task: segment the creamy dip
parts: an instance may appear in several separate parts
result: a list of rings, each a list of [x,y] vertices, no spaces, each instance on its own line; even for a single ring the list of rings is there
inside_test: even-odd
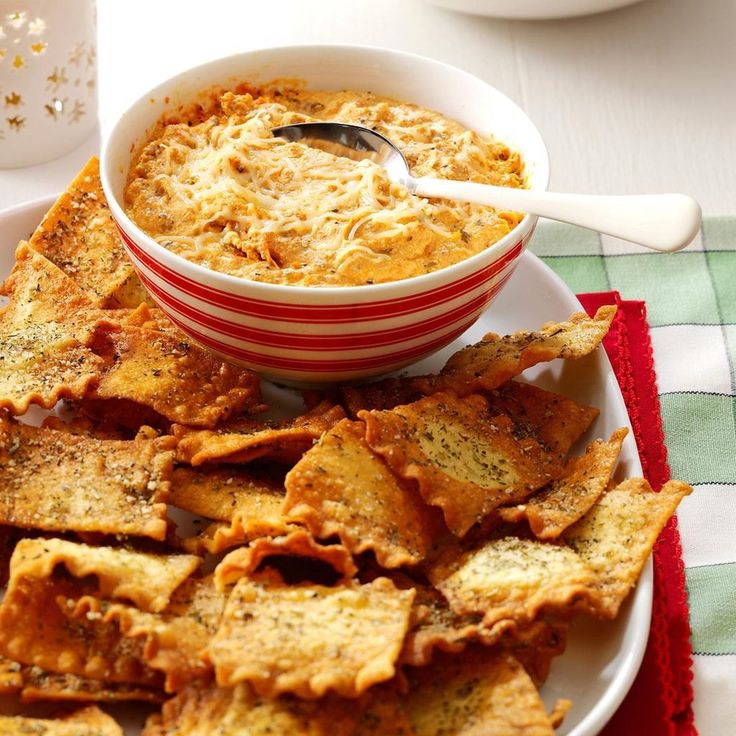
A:
[[[422,107],[363,92],[332,92],[273,86],[259,90],[223,94],[213,109],[194,118],[190,115],[161,123],[132,164],[124,198],[128,215],[161,245],[195,263],[225,273],[264,282],[304,286],[350,286],[393,281],[424,274],[458,262],[481,251],[507,234],[521,219],[523,215],[481,206],[413,196],[404,187],[391,183],[381,167],[369,161],[354,161],[306,145],[274,137],[270,129],[280,125],[319,120],[355,123],[376,129],[400,147],[414,176],[428,176],[516,187],[524,186],[521,158],[501,143],[485,139],[442,115]]]

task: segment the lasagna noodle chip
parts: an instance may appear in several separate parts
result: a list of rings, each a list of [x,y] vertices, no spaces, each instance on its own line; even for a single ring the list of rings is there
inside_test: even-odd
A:
[[[415,620],[414,626],[409,630],[405,639],[400,657],[401,663],[413,666],[424,666],[430,662],[435,650],[451,653],[458,653],[464,650],[469,643],[476,641],[488,645],[496,644],[505,627],[511,628],[515,625],[511,620],[492,630],[483,627],[483,615],[479,613],[465,614],[458,614],[452,611],[443,595],[433,588],[416,584],[413,616]]]
[[[254,525],[244,524],[241,519],[235,519],[232,523],[218,522],[213,522],[196,534],[182,539],[180,543],[183,550],[191,554],[203,555],[208,554],[217,555],[234,547],[238,547],[263,537],[273,538],[287,535],[292,531],[303,529],[298,524],[284,523],[279,527],[275,524],[269,524],[269,530],[264,530],[259,522]]]
[[[301,456],[322,434],[345,416],[342,408],[329,402],[322,402],[304,415],[269,426],[249,419],[227,423],[215,430],[193,430],[188,427],[175,425],[173,431],[178,440],[178,461],[196,466],[206,463],[247,463],[260,458],[269,458],[289,464],[295,463]]]
[[[55,719],[46,719],[17,716],[0,716],[0,733],[16,736],[123,736],[123,732],[114,719],[95,706],[88,706],[61,718]]]
[[[372,688],[366,695],[366,701],[361,712],[357,725],[351,736],[411,736],[415,736],[410,722],[403,710],[401,703],[401,696],[395,687],[389,684]]]
[[[609,441],[596,440],[589,445],[584,455],[570,460],[562,476],[528,500],[525,504],[515,507],[498,509],[502,519],[509,522],[518,522],[526,518],[534,535],[540,539],[547,540],[559,537],[563,531],[585,515],[607,488],[619,455],[623,441],[628,432],[627,428],[621,428],[613,433]]]
[[[235,586],[228,601],[220,628],[209,649],[209,656],[214,665],[219,686],[228,686],[249,681],[258,693],[270,697],[289,692],[305,698],[320,697],[330,690],[350,698],[359,695],[374,684],[391,679],[395,673],[395,663],[407,630],[414,592],[398,590],[388,579],[379,578],[366,585],[329,587],[314,585],[287,586],[265,585],[243,578]]]
[[[159,703],[164,699],[160,690],[123,683],[111,683],[73,675],[48,672],[36,666],[27,666],[22,668],[22,678],[23,682],[20,697],[23,704],[39,701],[103,702],[136,701]]]
[[[533,622],[525,626],[513,626],[502,633],[498,640],[498,645],[512,654],[516,660],[520,662],[537,687],[541,687],[547,679],[553,659],[563,653],[566,647],[568,626],[567,622],[551,619],[546,619]]]
[[[290,520],[306,524],[315,536],[325,538],[336,534],[353,554],[373,550],[380,565],[390,568],[419,563],[425,556],[435,536],[437,522],[416,492],[394,475],[381,458],[373,453],[365,441],[365,427],[362,422],[343,420],[325,434],[317,445],[307,452],[287,476],[285,484],[287,491],[284,510]]]
[[[106,610],[105,621],[119,621],[121,629],[126,636],[144,640],[142,657],[149,667],[163,672],[166,676],[165,689],[169,692],[174,692],[190,681],[203,677],[211,670],[211,666],[203,660],[201,654],[218,628],[225,601],[225,595],[215,589],[211,576],[203,578],[189,578],[174,593],[168,606],[158,615],[120,604],[113,604]]]
[[[44,418],[40,426],[43,428],[96,439],[111,440],[129,440],[131,432],[106,419],[97,422],[88,417],[77,416],[67,419],[52,414]]]
[[[291,736],[353,736],[357,715],[354,702],[329,696],[318,701],[307,701],[287,695],[272,699],[258,697],[246,683],[225,690],[203,682],[189,686],[165,704],[161,714],[155,714],[149,718],[141,736],[253,736],[273,736],[280,734]]]
[[[16,249],[14,267],[2,287],[2,293],[9,297],[9,302],[2,316],[3,322],[15,329],[41,324],[56,323],[63,327],[66,335],[86,344],[93,332],[100,315],[93,302],[75,283],[48,259],[32,250],[28,243],[22,241]]]
[[[163,541],[166,533],[166,498],[173,463],[175,440],[169,437],[128,441],[105,440],[17,423],[0,415],[0,522],[18,527],[56,531],[97,532],[108,534],[140,535]]]
[[[121,286],[133,277],[133,267],[126,253],[102,190],[99,172],[99,161],[93,156],[49,211],[30,239],[31,247],[46,257],[71,278],[98,306],[104,306]]]
[[[430,580],[446,598],[454,611],[461,614],[483,614],[483,626],[490,627],[507,620],[523,624],[533,621],[542,610],[552,611],[568,609],[572,602],[585,597],[596,580],[594,571],[571,548],[517,537],[505,537],[489,541],[475,550],[464,552],[450,551],[427,572]]]
[[[22,667],[20,663],[2,656],[0,656],[0,694],[14,694],[18,692],[23,688],[24,682]]]
[[[118,623],[103,621],[107,602],[99,601],[100,597],[131,601],[144,610],[156,612],[165,608],[173,592],[196,568],[201,560],[186,555],[164,556],[72,543],[56,538],[19,541],[11,562],[11,579],[0,609],[0,653],[20,662],[51,671],[113,682],[127,682],[156,687],[160,685],[160,674],[145,666],[141,642],[123,638]]]
[[[517,438],[532,436],[551,452],[561,457],[565,457],[574,443],[580,438],[599,414],[599,409],[580,404],[564,396],[518,381],[510,381],[499,388],[485,395],[492,414],[503,413],[509,416],[514,423],[514,433]]]
[[[592,568],[596,576],[591,597],[593,613],[605,618],[614,618],[624,600],[634,586],[658,536],[682,499],[692,491],[691,486],[679,481],[669,481],[655,494],[646,480],[634,478],[625,481],[604,495],[583,518],[564,532],[564,539],[587,565]]]
[[[487,734],[523,734],[527,736],[554,736],[554,729],[535,686],[521,665],[508,653],[482,648],[466,651],[462,656],[440,655],[428,666],[412,671],[409,677],[413,687],[403,699],[402,705],[416,736],[442,736],[447,733],[456,736],[481,736]]]
[[[244,576],[251,576],[258,571],[261,564],[269,557],[284,557],[301,558],[307,563],[311,561],[324,563],[328,565],[338,574],[341,581],[347,582],[356,574],[357,569],[350,553],[347,548],[340,544],[332,544],[324,545],[317,542],[311,534],[303,529],[296,528],[283,536],[273,538],[267,537],[256,539],[247,547],[242,547],[231,552],[220,562],[215,571],[215,581],[219,589],[223,589]]]
[[[89,576],[95,576],[94,595],[103,598],[114,598],[130,601],[142,610],[160,613],[167,605],[173,593],[201,564],[201,558],[188,555],[159,555],[107,547],[96,547],[59,539],[23,539],[17,545],[11,560],[11,580],[0,612],[12,595],[14,586],[23,580],[43,580],[52,577],[57,566],[63,565],[69,575],[80,579]]]
[[[502,415],[490,416],[486,400],[477,395],[460,399],[450,394],[439,393],[411,404],[397,407],[391,411],[359,412],[367,426],[366,439],[371,448],[385,458],[388,464],[400,477],[416,480],[422,496],[427,503],[441,508],[448,527],[454,534],[461,536],[498,506],[523,499],[557,475],[561,469],[558,459],[545,450],[533,437],[518,439],[514,436],[512,420]]]
[[[208,351],[198,346],[181,334],[123,325],[119,330],[102,325],[98,330],[91,346],[94,351],[108,360],[110,364],[88,397],[94,399],[124,399],[149,407],[170,421],[210,428],[234,412],[260,402],[260,386],[258,377],[250,371],[226,363]]]
[[[347,409],[350,417],[357,418],[360,410],[387,410],[399,405],[413,402],[421,398],[422,394],[415,388],[413,383],[415,379],[411,377],[394,377],[358,386],[340,386],[343,402]]]
[[[236,466],[219,466],[196,469],[182,466],[173,472],[170,499],[172,505],[197,515],[221,521],[232,521],[239,519],[243,527],[255,536],[263,536],[274,530],[281,531],[285,523],[281,511],[284,499],[284,483],[272,474],[263,471],[259,472]]]
[[[110,309],[135,308],[142,304],[144,304],[154,307],[155,303],[143,285],[135,272],[133,270],[126,279],[115,288],[105,302],[105,306]]]
[[[91,304],[83,292],[55,266],[23,243],[16,251],[16,264],[2,291],[9,296],[10,302],[0,316],[0,408],[6,408],[14,414],[24,414],[32,403],[47,409],[51,408],[62,398],[79,399],[99,377],[104,367],[104,361],[85,346],[94,325],[92,317],[87,318]]]
[[[17,661],[45,670],[115,683],[128,683],[157,689],[162,683],[161,674],[144,665],[141,643],[123,638],[116,623],[105,624],[101,620],[104,615],[98,600],[82,596],[86,588],[77,582],[56,577],[52,578],[11,580],[12,589],[7,592],[0,610],[0,652]]]
[[[566,322],[545,324],[537,331],[522,331],[502,337],[491,332],[479,342],[463,349],[451,356],[439,375],[415,378],[415,388],[426,394],[441,390],[451,390],[461,395],[465,395],[479,391],[494,389],[533,365],[558,358],[577,359],[592,352],[600,343],[608,331],[616,312],[616,306],[602,306],[593,318],[584,313],[575,313]]]

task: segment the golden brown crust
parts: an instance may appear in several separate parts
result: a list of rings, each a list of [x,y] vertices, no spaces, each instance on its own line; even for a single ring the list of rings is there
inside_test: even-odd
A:
[[[275,736],[279,734],[294,736],[353,736],[358,713],[354,702],[328,696],[318,701],[307,701],[287,695],[274,699],[259,698],[246,683],[222,690],[207,682],[191,684],[164,705],[162,713],[149,718],[141,736],[243,736]]]
[[[168,331],[124,325],[118,329],[101,325],[96,334],[91,348],[109,361],[109,366],[88,396],[92,399],[124,399],[149,407],[170,421],[210,428],[231,414],[249,406],[260,403],[260,383],[258,377],[250,371],[229,364],[195,344],[188,337]]]
[[[97,306],[104,306],[122,285],[134,278],[133,266],[127,256],[101,187],[98,158],[92,157],[48,212],[30,239],[30,247],[42,254],[68,275],[90,298]]]
[[[384,458],[393,471],[402,477],[416,481],[419,491],[426,502],[441,508],[448,528],[460,537],[498,506],[526,498],[534,490],[544,485],[561,470],[559,459],[551,455],[532,437],[516,440],[512,421],[504,415],[490,416],[487,401],[475,394],[460,400],[452,394],[438,393],[410,404],[387,411],[359,412],[359,417],[366,422],[366,438],[370,447]]]
[[[346,416],[341,406],[324,401],[297,418],[266,424],[247,418],[224,423],[214,430],[194,430],[190,427],[176,425],[171,429],[179,441],[177,452],[177,461],[197,466],[207,463],[247,463],[262,458],[271,458],[279,462],[293,464],[324,432]]]
[[[259,583],[241,577],[233,590],[227,604],[220,629],[209,648],[209,657],[214,664],[219,686],[230,686],[247,680],[259,694],[270,697],[289,692],[305,698],[317,698],[329,691],[354,698],[376,683],[388,680],[394,676],[396,661],[407,629],[414,592],[398,590],[388,579],[380,578],[367,585],[330,587],[311,585],[289,586]]]
[[[598,346],[608,331],[616,312],[616,306],[602,306],[591,319],[586,313],[575,313],[565,322],[545,324],[537,331],[522,331],[502,337],[494,333],[489,333],[479,342],[463,349],[451,356],[439,376],[426,376],[415,379],[415,388],[426,394],[447,389],[463,395],[483,390],[495,389],[527,368],[539,363],[557,358],[576,359],[588,354]]]
[[[293,526],[290,531],[282,536],[274,537],[263,537],[255,539],[246,547],[242,547],[231,552],[220,562],[215,571],[215,582],[218,588],[222,589],[234,583],[243,576],[253,576],[267,557],[287,557],[300,558],[307,562],[312,561],[325,563],[333,569],[343,583],[348,583],[358,571],[349,550],[341,544],[321,544],[306,530]]]
[[[131,441],[98,439],[77,434],[21,424],[0,415],[0,523],[26,528],[60,532],[69,531],[144,536],[163,541],[166,533],[166,503],[173,463],[175,441],[170,437],[151,439],[138,438]]]
[[[380,565],[390,568],[416,564],[425,557],[441,525],[413,488],[396,477],[381,458],[372,452],[365,441],[365,427],[362,422],[343,420],[322,436],[318,444],[308,451],[285,478],[287,493],[283,508],[288,519],[306,524],[316,537],[326,538],[336,534],[354,555],[373,550]]]
[[[517,522],[526,519],[532,532],[537,538],[547,540],[557,538],[570,526],[585,515],[607,488],[616,464],[623,441],[628,432],[625,427],[615,431],[608,442],[596,440],[589,445],[584,455],[570,460],[562,476],[518,506],[498,509],[499,515],[504,521]]]

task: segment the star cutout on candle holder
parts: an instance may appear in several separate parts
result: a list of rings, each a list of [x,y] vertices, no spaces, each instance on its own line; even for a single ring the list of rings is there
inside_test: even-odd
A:
[[[28,35],[33,35],[38,36],[43,34],[46,29],[47,25],[45,21],[41,17],[37,17],[28,23]]]
[[[22,96],[16,92],[12,92],[8,95],[5,95],[4,100],[6,107],[14,106],[18,106],[23,104]]]
[[[16,116],[7,118],[6,119],[8,123],[9,127],[17,132],[24,126],[26,118],[17,115]]]
[[[44,108],[48,116],[55,120],[65,111],[67,100],[67,98],[60,99],[55,97],[50,102],[44,105]]]
[[[69,123],[75,123],[79,121],[85,114],[85,110],[84,105],[80,100],[75,100],[72,108],[70,112],[68,113]]]
[[[16,29],[20,29],[25,23],[27,12],[17,11],[6,15],[6,19],[11,26]]]
[[[68,63],[78,67],[85,53],[85,45],[84,41],[79,43],[75,44],[71,51],[70,51],[67,59]]]
[[[50,91],[56,92],[59,88],[61,86],[68,83],[68,79],[66,75],[65,67],[54,67],[53,72],[46,78],[48,83],[46,89]]]

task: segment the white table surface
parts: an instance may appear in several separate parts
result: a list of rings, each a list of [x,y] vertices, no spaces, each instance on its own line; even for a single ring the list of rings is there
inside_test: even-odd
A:
[[[102,135],[126,106],[150,86],[188,67],[219,56],[251,48],[297,42],[350,42],[391,47],[431,56],[463,68],[489,81],[521,104],[537,124],[549,147],[553,189],[597,193],[635,193],[681,190],[696,196],[706,214],[736,214],[736,96],[733,92],[736,67],[736,2],[732,0],[652,0],[600,15],[560,21],[516,22],[468,16],[437,8],[417,0],[109,0],[98,0],[100,113]],[[0,209],[62,189],[100,142],[93,138],[76,151],[56,161],[32,168],[0,171]]]

